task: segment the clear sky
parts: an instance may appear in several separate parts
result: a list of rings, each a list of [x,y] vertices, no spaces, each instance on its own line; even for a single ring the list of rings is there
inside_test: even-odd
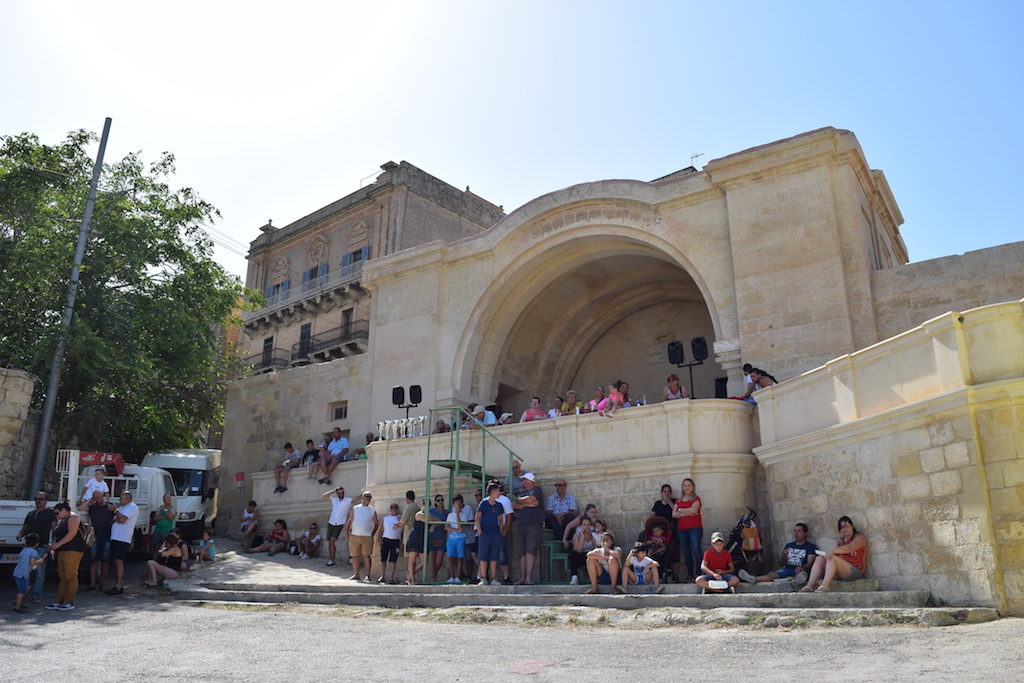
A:
[[[577,183],[610,178],[652,179],[689,165],[691,155],[701,153],[695,164],[830,124],[855,132],[871,166],[884,171],[906,220],[902,230],[912,260],[918,261],[1024,239],[1024,225],[1016,202],[1023,189],[1024,2],[738,2],[466,1],[285,3],[199,2],[158,3],[0,0],[0,135],[29,131],[52,143],[74,128],[101,129],[105,115],[114,119],[107,159],[140,149],[149,161],[166,149],[178,157],[178,180],[218,207],[223,215],[211,234],[234,249],[218,247],[217,256],[232,273],[244,274],[244,251],[269,217],[280,227],[360,187],[388,160],[404,160],[511,210],[542,194]]]

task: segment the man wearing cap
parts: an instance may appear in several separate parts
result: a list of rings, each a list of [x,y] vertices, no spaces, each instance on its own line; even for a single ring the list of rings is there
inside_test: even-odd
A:
[[[497,418],[494,413],[486,409],[483,404],[477,404],[470,409],[470,413],[474,419],[468,421],[468,429],[479,429],[481,424],[486,427],[497,425]]]
[[[733,588],[741,581],[736,574],[731,553],[725,550],[726,539],[722,533],[716,531],[711,535],[712,545],[704,554],[700,569],[702,573],[694,582],[702,588],[704,592],[734,592]],[[713,580],[727,582],[727,588],[711,588],[708,582]]]
[[[344,487],[340,486],[335,489],[322,494],[322,498],[331,504],[332,508],[328,523],[328,550],[329,558],[325,566],[335,566],[337,538],[342,534],[347,522],[352,504],[352,499],[345,496]]]
[[[541,487],[537,485],[535,477],[531,471],[522,475],[523,491],[513,500],[513,506],[516,511],[518,545],[521,552],[520,560],[521,578],[518,584],[523,585],[531,585],[533,581],[533,573],[537,551],[539,547],[541,532],[545,516],[543,505],[544,495]]]

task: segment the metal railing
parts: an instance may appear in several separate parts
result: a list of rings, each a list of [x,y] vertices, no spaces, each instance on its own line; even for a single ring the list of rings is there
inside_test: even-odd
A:
[[[292,345],[290,358],[292,362],[304,359],[322,352],[326,352],[344,345],[360,341],[367,342],[369,335],[369,319],[360,319],[348,324],[312,336],[307,340],[302,340]]]
[[[291,287],[283,292],[267,297],[267,304],[264,308],[243,313],[243,322],[247,322],[316,295],[352,282],[358,281],[361,277],[362,261],[350,265],[334,273],[318,277],[305,283],[300,287]]]
[[[259,353],[247,357],[243,359],[243,363],[251,368],[251,372],[259,372],[268,371],[277,368],[287,368],[290,364],[290,358],[288,353],[285,349],[277,348],[266,349]]]

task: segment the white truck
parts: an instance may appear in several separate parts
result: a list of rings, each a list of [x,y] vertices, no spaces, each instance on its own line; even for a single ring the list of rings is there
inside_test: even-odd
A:
[[[173,482],[177,516],[176,525],[187,540],[201,537],[204,527],[213,525],[217,516],[219,481],[221,466],[221,451],[214,449],[174,449],[149,453],[142,460],[142,467],[158,468],[169,473]]]
[[[148,541],[150,514],[159,507],[165,494],[175,495],[176,489],[170,473],[159,468],[142,465],[124,464],[121,454],[88,452],[71,449],[59,449],[57,453],[56,466],[60,476],[58,494],[50,505],[67,499],[74,509],[78,509],[82,492],[89,479],[93,478],[96,468],[102,466],[107,472],[105,479],[110,489],[110,500],[116,504],[121,493],[127,490],[132,494],[133,500],[139,509],[133,546],[145,548]],[[23,544],[15,538],[22,526],[26,516],[34,507],[34,501],[5,500],[0,502],[0,564],[14,564]]]

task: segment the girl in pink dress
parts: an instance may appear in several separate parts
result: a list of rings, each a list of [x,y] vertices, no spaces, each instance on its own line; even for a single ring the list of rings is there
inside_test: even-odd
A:
[[[602,403],[598,405],[598,413],[609,418],[613,417],[617,409],[622,407],[625,397],[621,390],[625,383],[621,381],[617,381],[612,384],[613,387],[608,396]]]

